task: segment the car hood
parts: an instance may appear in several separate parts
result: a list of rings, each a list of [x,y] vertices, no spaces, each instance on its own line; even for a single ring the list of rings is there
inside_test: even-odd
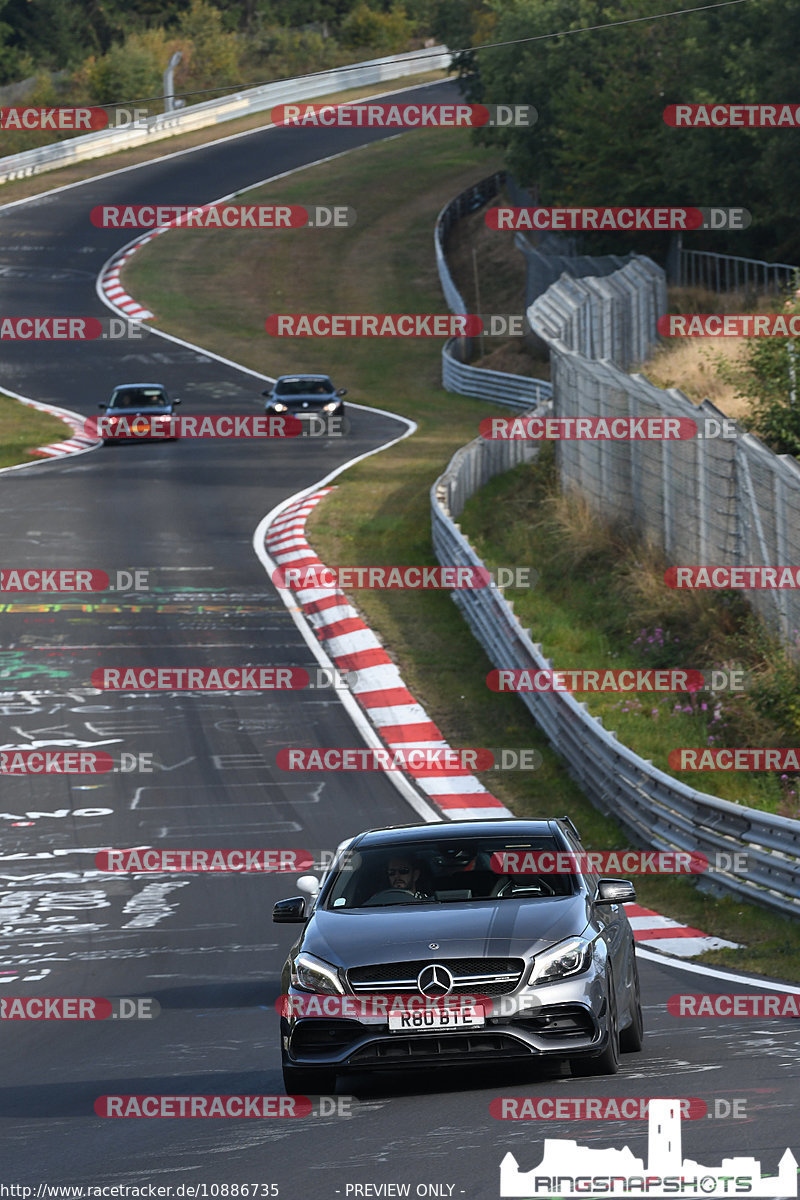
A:
[[[349,968],[377,963],[461,957],[522,957],[538,953],[562,939],[585,932],[590,916],[586,895],[447,905],[429,905],[377,908],[366,911],[316,911],[302,939],[302,949],[335,965]],[[430,950],[430,943],[438,943],[438,950]]]

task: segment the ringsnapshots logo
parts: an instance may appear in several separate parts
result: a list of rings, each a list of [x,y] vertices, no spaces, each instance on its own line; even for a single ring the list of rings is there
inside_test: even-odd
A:
[[[273,125],[318,128],[346,127],[351,128],[463,128],[476,127],[503,128],[507,127],[532,128],[538,118],[537,110],[529,104],[435,104],[368,102],[351,102],[340,104],[287,104],[275,106],[270,113]]]
[[[489,229],[500,231],[612,231],[636,232],[747,229],[752,222],[751,214],[744,208],[676,207],[635,207],[585,207],[577,208],[535,207],[494,207],[486,211],[484,221]]]
[[[314,228],[349,228],[356,224],[357,214],[353,207],[337,205],[256,205],[212,204],[201,206],[150,204],[109,205],[96,206],[89,212],[91,222],[96,228],[111,229],[161,229],[176,228],[199,229],[254,229],[264,230]]]
[[[681,1099],[651,1098],[649,1107],[647,1160],[637,1158],[627,1146],[622,1149],[581,1146],[573,1139],[547,1139],[540,1163],[529,1171],[521,1171],[514,1154],[507,1152],[500,1165],[500,1197],[529,1199],[538,1196],[578,1197],[590,1195],[667,1197],[738,1196],[780,1198],[797,1197],[797,1160],[788,1148],[779,1161],[777,1176],[764,1176],[759,1161],[750,1156],[725,1157],[719,1167],[708,1167],[682,1156],[681,1121]]]

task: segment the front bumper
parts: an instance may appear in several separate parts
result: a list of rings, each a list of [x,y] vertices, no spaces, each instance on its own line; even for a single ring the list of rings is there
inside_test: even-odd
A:
[[[605,985],[600,975],[588,971],[585,977],[533,989],[527,987],[492,1001],[492,1008],[485,1007],[485,1025],[472,1029],[422,1030],[409,1033],[390,1031],[387,1019],[379,1017],[281,1017],[281,1035],[285,1061],[291,1065],[335,1067],[340,1070],[367,1071],[373,1069],[456,1065],[483,1061],[500,1062],[529,1061],[534,1058],[557,1058],[584,1057],[603,1053],[609,1038],[609,1013]],[[289,995],[303,996],[301,992],[290,989]]]

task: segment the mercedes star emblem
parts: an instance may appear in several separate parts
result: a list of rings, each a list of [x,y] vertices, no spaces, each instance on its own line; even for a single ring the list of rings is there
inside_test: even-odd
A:
[[[439,964],[433,964],[425,967],[421,970],[417,978],[417,985],[419,990],[423,995],[434,996],[441,996],[449,994],[452,990],[455,982],[453,977],[449,970]]]

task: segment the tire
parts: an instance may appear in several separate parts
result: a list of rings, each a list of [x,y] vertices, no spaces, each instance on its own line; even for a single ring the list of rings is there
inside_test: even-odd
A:
[[[295,1066],[283,1063],[283,1079],[285,1090],[288,1095],[329,1095],[335,1093],[337,1076],[335,1071],[325,1068]]]
[[[609,999],[609,1017],[611,1026],[609,1039],[605,1049],[600,1055],[570,1060],[571,1074],[576,1077],[580,1077],[614,1075],[618,1072],[620,1064],[620,1038],[617,1019],[616,1010]],[[613,997],[613,986],[609,984],[609,996]]]
[[[644,1033],[643,1018],[638,967],[634,957],[634,976],[633,980],[634,990],[633,1021],[631,1025],[622,1031],[619,1036],[619,1044],[621,1053],[634,1053],[642,1050]]]

